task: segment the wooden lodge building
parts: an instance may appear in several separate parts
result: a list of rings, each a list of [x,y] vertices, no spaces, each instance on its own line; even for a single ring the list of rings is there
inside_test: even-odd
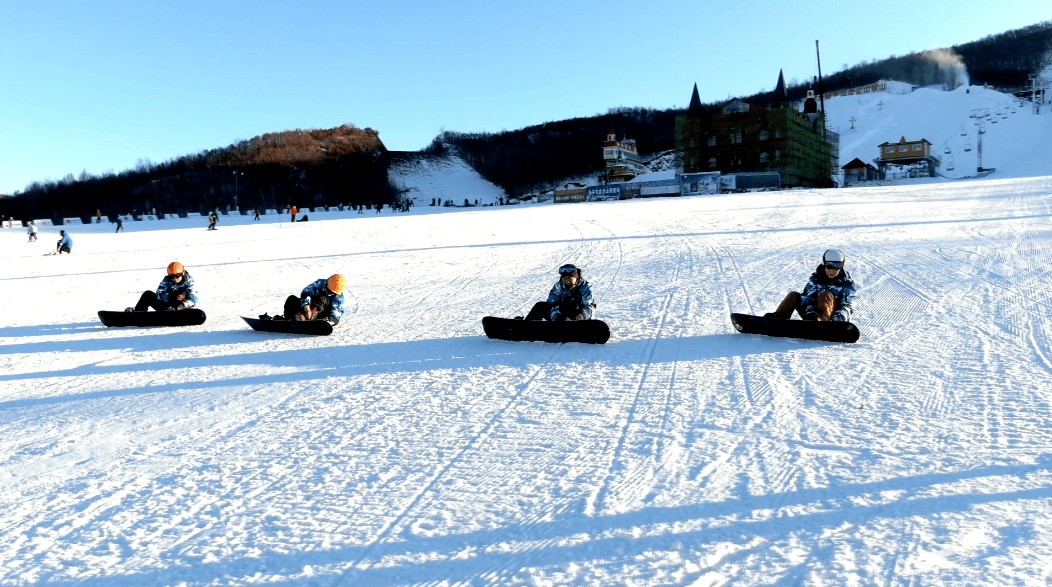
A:
[[[676,145],[685,173],[718,171],[724,174],[740,172],[779,172],[781,187],[833,187],[833,172],[839,168],[839,135],[825,128],[825,114],[819,111],[812,91],[800,112],[789,101],[782,72],[780,71],[772,105],[765,107],[748,103],[739,99],[731,100],[710,116],[705,116],[695,84],[687,115],[678,116],[676,122]]]
[[[931,150],[932,144],[924,138],[914,141],[908,141],[903,135],[897,143],[886,142],[879,145],[880,155],[877,160],[881,178],[886,177],[888,165],[900,165],[907,166],[920,164],[926,169],[929,177],[936,177],[935,170],[941,165],[941,161]]]

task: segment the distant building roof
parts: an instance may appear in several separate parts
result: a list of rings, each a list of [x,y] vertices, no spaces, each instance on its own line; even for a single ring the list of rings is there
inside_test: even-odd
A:
[[[688,113],[699,113],[703,111],[702,106],[700,100],[697,84],[695,82],[694,86],[691,99],[688,108]]]

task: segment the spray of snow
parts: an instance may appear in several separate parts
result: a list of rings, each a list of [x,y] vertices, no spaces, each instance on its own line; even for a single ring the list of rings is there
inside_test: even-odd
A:
[[[922,53],[923,57],[937,64],[938,66],[938,76],[940,78],[932,83],[947,83],[951,89],[969,85],[969,78],[966,67],[961,57],[951,49],[942,48]]]

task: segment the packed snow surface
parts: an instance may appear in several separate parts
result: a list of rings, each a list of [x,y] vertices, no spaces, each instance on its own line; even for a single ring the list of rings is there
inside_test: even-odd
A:
[[[591,203],[479,208],[446,213],[420,207],[407,214],[312,213],[309,223],[223,216],[216,232],[203,219],[127,223],[128,233],[113,234],[113,225],[72,226],[73,255],[44,256],[58,235],[48,226],[37,243],[26,243],[25,230],[0,229],[0,585],[156,586],[247,585],[391,586],[426,585],[1047,585],[1052,570],[1052,177]],[[727,314],[771,311],[788,291],[802,287],[828,246],[843,249],[859,289],[855,318],[863,337],[852,346],[736,334]],[[480,317],[521,315],[546,294],[563,262],[580,264],[613,335],[606,345],[515,343],[485,339]],[[158,283],[172,260],[182,261],[198,283],[208,320],[200,327],[107,329],[94,316],[99,309],[123,309]],[[251,331],[239,317],[279,312],[284,297],[335,271],[348,275],[347,314],[329,338],[267,334]]]

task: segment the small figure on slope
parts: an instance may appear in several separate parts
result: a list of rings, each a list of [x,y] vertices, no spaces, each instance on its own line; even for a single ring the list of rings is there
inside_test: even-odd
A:
[[[845,269],[846,257],[840,250],[830,249],[823,256],[823,263],[817,267],[804,289],[802,294],[795,291],[788,293],[774,313],[764,314],[766,318],[790,319],[795,310],[804,320],[850,322],[856,290],[850,274]]]
[[[61,254],[62,252],[71,253],[72,245],[72,237],[64,230],[60,230],[60,239],[57,243],[54,254]]]
[[[167,274],[160,283],[156,291],[144,291],[135,307],[128,307],[126,311],[146,312],[151,308],[157,311],[182,310],[195,307],[198,301],[198,297],[194,291],[194,280],[180,262],[171,262],[167,268]]]
[[[333,326],[337,325],[344,311],[344,299],[343,292],[346,286],[346,278],[339,274],[335,274],[326,279],[319,279],[306,286],[302,291],[300,296],[290,296],[286,299],[283,316],[275,316],[271,319],[280,320],[308,321],[319,320],[326,321]],[[264,320],[269,317],[261,316]]]
[[[551,289],[547,301],[535,304],[525,319],[530,320],[572,321],[577,320],[589,320],[593,319],[596,306],[589,283],[582,279],[580,269],[571,264],[566,264],[559,268],[560,278]]]
[[[217,211],[212,211],[209,217],[210,223],[207,230],[216,230],[216,224],[219,218]]]
[[[33,221],[29,219],[27,228],[28,236],[28,242],[33,242],[38,240],[38,230]]]

